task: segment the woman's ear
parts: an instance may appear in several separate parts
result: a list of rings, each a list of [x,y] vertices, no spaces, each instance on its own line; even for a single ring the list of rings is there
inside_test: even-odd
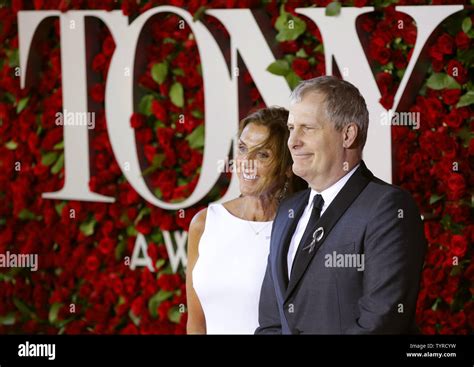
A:
[[[287,178],[290,178],[293,172],[292,173],[292,168],[293,167],[289,166],[286,171],[285,174]]]

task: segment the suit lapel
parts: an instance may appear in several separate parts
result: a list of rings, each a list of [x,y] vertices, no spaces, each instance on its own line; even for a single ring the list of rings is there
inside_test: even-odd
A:
[[[312,259],[342,215],[368,184],[373,177],[372,173],[368,170],[363,161],[362,161],[359,167],[341,190],[336,197],[317,222],[317,228],[321,227],[325,231],[317,243],[312,251],[307,250],[303,250],[296,259],[293,265],[294,269],[284,298],[287,300],[299,282]],[[305,247],[310,243],[304,243]]]
[[[287,254],[292,236],[295,231],[300,218],[307,204],[310,193],[310,189],[306,189],[301,198],[293,200],[285,207],[283,230],[280,232],[280,236],[277,237],[279,241],[276,262],[277,276],[282,296],[284,296],[288,285]],[[293,217],[290,217],[290,210],[292,210]]]

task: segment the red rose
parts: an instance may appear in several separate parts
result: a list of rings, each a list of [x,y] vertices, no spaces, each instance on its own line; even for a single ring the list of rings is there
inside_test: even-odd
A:
[[[445,116],[445,121],[447,125],[453,128],[457,128],[462,124],[463,120],[461,116],[456,108],[453,108],[449,114]]]
[[[157,148],[150,145],[146,145],[144,148],[144,154],[147,160],[150,164],[152,163],[154,158],[157,153]]]
[[[131,309],[132,313],[136,316],[140,316],[144,310],[144,306],[145,306],[143,297],[139,296],[141,297],[138,297],[133,301],[131,305]]]
[[[462,310],[457,313],[453,315],[451,315],[449,322],[452,328],[455,329],[461,328],[461,327],[465,325],[466,321],[466,316],[463,310]]]
[[[457,200],[461,198],[464,194],[465,193],[466,185],[464,177],[460,174],[456,173],[452,173],[448,179],[447,184],[449,192],[448,193],[448,198],[451,200]]]
[[[454,39],[449,35],[445,33],[439,37],[437,42],[440,50],[443,54],[452,54],[454,50]]]
[[[455,40],[456,46],[460,49],[468,49],[470,44],[470,38],[462,31],[461,31],[456,35]]]
[[[158,141],[161,146],[169,146],[172,144],[175,133],[173,129],[171,128],[158,128],[157,131],[157,135]]]
[[[98,249],[102,254],[107,255],[111,253],[115,248],[115,241],[110,238],[106,238],[108,237],[104,238],[99,242]]]
[[[358,7],[362,7],[366,5],[367,4],[367,0],[355,0],[354,2],[354,6]]]
[[[99,268],[100,264],[99,260],[98,259],[95,255],[91,255],[87,257],[85,265],[86,265],[86,269],[90,272],[94,272]]]
[[[114,52],[115,48],[115,43],[112,37],[110,35],[105,38],[102,46],[102,50],[104,54],[110,56]]]
[[[386,72],[381,72],[376,75],[376,81],[382,95],[386,94],[389,90],[391,87],[393,80],[393,78],[391,74]]]
[[[464,257],[465,254],[467,250],[467,246],[468,246],[467,240],[464,236],[456,234],[452,236],[451,241],[451,253],[455,256],[459,257],[460,258]]]
[[[296,41],[287,41],[279,43],[279,45],[284,53],[290,53],[292,54],[297,52],[299,48],[299,47]]]
[[[292,68],[296,74],[302,78],[304,78],[304,76],[308,71],[310,67],[309,62],[305,59],[299,58],[295,58],[292,63]]]
[[[461,89],[449,89],[447,90],[443,90],[441,93],[443,101],[448,105],[456,105],[459,100],[461,93]]]
[[[97,83],[99,84],[95,84],[91,89],[90,92],[92,100],[99,103],[102,103],[104,100],[105,94],[104,96],[105,89],[104,85],[100,83]]]
[[[92,63],[92,69],[97,72],[103,70],[107,63],[107,60],[105,56],[101,53],[95,56]]]
[[[162,101],[161,103],[154,99],[153,100],[151,106],[151,110],[155,117],[162,122],[166,123],[167,119],[167,112],[165,108],[164,107]]]
[[[398,69],[403,69],[407,67],[408,62],[408,58],[399,50],[395,50],[393,53],[393,60],[394,66]]]
[[[442,52],[439,48],[438,45],[434,45],[429,48],[429,56],[435,61],[442,62],[444,57],[443,53]]]
[[[130,119],[131,127],[134,128],[142,128],[146,121],[146,117],[143,114],[139,113],[133,113]]]
[[[377,48],[374,59],[379,62],[381,65],[385,65],[390,61],[391,55],[391,50],[385,47]]]
[[[451,60],[448,64],[446,69],[447,73],[455,79],[458,83],[463,84],[467,82],[467,71],[459,61],[455,60]]]
[[[137,231],[145,235],[147,235],[151,233],[151,229],[150,220],[147,218],[143,218],[137,223],[135,227]]]
[[[434,72],[438,73],[442,71],[444,67],[444,63],[443,61],[433,60],[432,64],[432,68]]]
[[[165,291],[173,291],[179,288],[180,285],[182,284],[183,280],[178,274],[163,274],[158,278],[157,283],[160,288]]]

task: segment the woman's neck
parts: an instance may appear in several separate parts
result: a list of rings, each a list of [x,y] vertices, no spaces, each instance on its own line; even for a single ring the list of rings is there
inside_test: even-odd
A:
[[[241,218],[252,221],[269,221],[273,220],[277,209],[278,203],[276,199],[272,199],[268,197],[262,196],[245,196],[241,198],[240,208],[241,210]]]

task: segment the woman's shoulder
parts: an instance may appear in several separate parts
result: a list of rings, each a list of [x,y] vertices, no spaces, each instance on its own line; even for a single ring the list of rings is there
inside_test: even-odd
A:
[[[206,208],[202,209],[194,215],[194,216],[190,223],[189,232],[193,234],[201,234],[204,230],[207,216],[208,208],[206,207]]]

